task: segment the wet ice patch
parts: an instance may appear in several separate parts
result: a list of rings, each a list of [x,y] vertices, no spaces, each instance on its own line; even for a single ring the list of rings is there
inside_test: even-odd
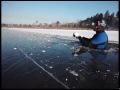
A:
[[[81,61],[81,64],[85,64],[85,61]]]
[[[81,72],[84,70],[79,70]]]
[[[51,48],[49,45],[47,48]]]

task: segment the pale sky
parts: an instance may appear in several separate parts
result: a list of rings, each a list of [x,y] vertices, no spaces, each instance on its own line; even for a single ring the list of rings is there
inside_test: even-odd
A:
[[[60,23],[73,22],[75,22],[79,20],[83,20],[89,17],[96,15],[98,13],[102,13],[104,14],[108,9],[110,13],[110,14],[114,12],[116,16],[116,14],[119,9],[119,1],[2,1],[2,23],[23,24],[32,24],[36,22],[37,19],[38,23],[47,23],[49,24],[58,21],[60,21]]]

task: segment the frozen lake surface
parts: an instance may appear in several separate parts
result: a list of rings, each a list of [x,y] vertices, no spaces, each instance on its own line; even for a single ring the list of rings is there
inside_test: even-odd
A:
[[[93,54],[97,52],[92,52],[92,54],[89,52],[85,52],[77,56],[72,55],[72,51],[73,52],[75,48],[79,47],[80,45],[79,41],[72,37],[68,34],[70,36],[62,35],[54,34],[43,33],[44,31],[37,33],[39,32],[30,32],[22,30],[6,29],[2,29],[2,59],[1,63],[2,67],[2,88],[5,89],[7,88],[12,89],[39,89],[46,88],[60,89],[64,88],[69,89],[75,89],[103,89],[107,88],[114,89],[118,88],[118,81],[119,73],[118,69],[119,65],[118,60],[118,51],[114,52],[109,52],[105,54],[98,53],[94,58]],[[118,47],[118,43],[113,43],[115,44],[112,44],[113,47]],[[73,31],[70,31],[70,32],[72,36]],[[113,40],[113,42],[117,42],[115,41]],[[111,41],[112,43],[112,38]]]

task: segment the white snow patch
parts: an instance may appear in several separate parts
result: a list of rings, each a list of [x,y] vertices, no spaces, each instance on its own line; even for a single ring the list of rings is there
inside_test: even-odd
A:
[[[65,36],[69,36],[74,38],[73,35],[74,32],[76,32],[80,34],[82,36],[89,38],[91,38],[96,32],[91,29],[92,30],[71,30],[57,29],[35,29],[21,28],[4,28],[10,30],[14,30],[26,32],[32,32],[45,34],[56,35]],[[105,31],[108,35],[108,40],[111,41],[117,41],[118,43],[119,39],[119,31]]]
[[[29,55],[34,55],[32,53]]]
[[[66,71],[68,71],[68,68],[66,68]]]
[[[64,44],[64,46],[67,46],[67,44]]]
[[[79,55],[75,53],[74,56],[79,56]]]
[[[17,48],[14,48],[15,51]]]
[[[53,66],[49,66],[49,68],[53,68]]]
[[[41,51],[44,53],[47,51],[43,50]]]
[[[107,72],[110,72],[110,70],[107,70]]]
[[[73,70],[74,71],[70,70],[68,71],[75,76],[76,76],[80,75],[77,73]]]

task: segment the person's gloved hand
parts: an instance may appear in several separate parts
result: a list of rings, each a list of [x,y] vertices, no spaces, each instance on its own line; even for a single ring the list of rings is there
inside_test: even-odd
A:
[[[77,37],[76,38],[80,37],[79,33],[75,32],[74,34],[73,32],[73,37]]]

